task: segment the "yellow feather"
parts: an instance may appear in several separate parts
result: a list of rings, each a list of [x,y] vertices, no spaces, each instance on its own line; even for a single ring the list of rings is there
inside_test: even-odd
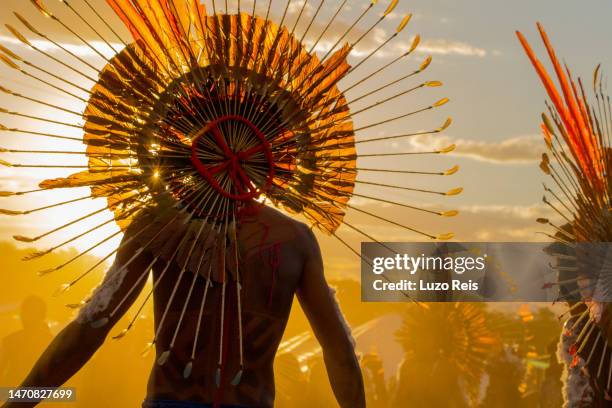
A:
[[[411,46],[408,52],[409,53],[413,52],[418,46],[420,42],[421,38],[419,34],[417,34],[414,38],[412,42]]]
[[[457,188],[452,189],[448,191],[447,191],[445,195],[450,196],[454,196],[462,193],[463,192],[463,188],[459,187]]]
[[[452,123],[452,119],[450,116],[445,122],[438,130],[438,132],[441,132],[447,129]]]
[[[22,60],[22,58],[16,54],[12,52],[12,51],[5,47],[0,44],[0,51],[4,53],[10,57],[11,58],[20,61]]]
[[[11,60],[9,58],[2,54],[0,54],[0,60],[5,63],[5,64],[11,68],[18,70],[20,69],[18,65],[17,65]]]
[[[39,31],[23,17],[18,13],[16,12],[14,12],[14,14],[29,30],[37,34],[41,35]]]
[[[599,63],[594,71],[593,80],[593,86],[594,92],[597,92],[596,88],[598,83],[599,73],[601,66]]]
[[[432,57],[430,56],[428,56],[424,61],[419,68],[419,71],[422,71],[426,69],[430,64],[432,60]]]
[[[18,241],[23,242],[30,243],[35,241],[35,239],[19,235],[16,235],[12,237]]]
[[[409,14],[405,16],[404,17],[398,26],[396,30],[397,33],[401,32],[403,30],[410,20],[412,16],[412,14]],[[415,39],[419,37],[418,34],[417,37]]]
[[[23,213],[22,211],[18,211],[5,209],[0,209],[0,214],[5,215],[15,216],[16,215],[22,215]]]
[[[449,102],[449,98],[443,98],[433,104],[433,107],[439,107]]]
[[[384,16],[386,16],[393,11],[393,10],[396,6],[399,0],[392,0],[391,2],[385,11],[383,15]]]
[[[455,150],[456,146],[455,144],[452,144],[444,148],[437,151],[438,153],[442,153],[443,154],[451,152]]]
[[[5,24],[6,28],[19,40],[27,45],[32,46],[32,45],[22,34],[18,32],[15,28],[8,24]]]
[[[445,175],[451,175],[457,173],[458,169],[459,171],[459,167],[460,166],[456,165],[451,168],[445,171],[444,174]]]
[[[551,123],[548,117],[545,113],[542,113],[542,120],[547,129],[551,134],[555,134]]]
[[[547,175],[550,175],[551,171],[550,170],[549,164],[547,162],[541,161],[539,166],[542,171]]]

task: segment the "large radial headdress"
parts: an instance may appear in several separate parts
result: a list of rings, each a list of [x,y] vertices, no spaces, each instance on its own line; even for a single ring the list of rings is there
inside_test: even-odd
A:
[[[65,122],[28,113],[1,109],[6,114],[63,129],[75,128],[83,131],[82,139],[48,131],[33,131],[31,126],[1,127],[1,131],[41,140],[84,142],[86,149],[60,150],[3,149],[4,153],[60,157],[85,154],[88,161],[83,170],[67,177],[46,180],[34,191],[2,192],[1,196],[18,196],[74,187],[91,187],[91,195],[31,210],[1,210],[6,215],[19,215],[70,204],[89,198],[105,198],[121,230],[132,229],[132,237],[142,243],[143,250],[179,224],[186,227],[182,239],[161,261],[179,260],[198,266],[207,252],[198,247],[217,245],[228,260],[219,270],[209,261],[206,279],[221,282],[240,280],[237,268],[236,225],[246,204],[261,200],[307,219],[309,224],[349,245],[336,234],[347,209],[353,209],[378,221],[433,239],[450,239],[452,234],[433,234],[350,204],[351,196],[440,216],[454,216],[457,211],[440,211],[387,198],[354,193],[355,184],[445,196],[461,193],[461,188],[443,192],[358,179],[356,174],[448,176],[456,172],[458,167],[440,171],[385,168],[385,158],[449,153],[454,145],[441,150],[369,153],[359,156],[367,165],[358,164],[358,146],[373,146],[418,135],[442,133],[451,123],[450,119],[431,131],[419,130],[363,138],[380,127],[444,105],[447,97],[415,109],[406,109],[355,127],[352,120],[364,113],[398,101],[420,89],[442,85],[439,81],[426,81],[406,87],[402,84],[427,69],[430,57],[398,77],[388,79],[384,76],[411,58],[421,39],[417,34],[402,51],[385,63],[377,65],[373,57],[390,48],[409,22],[410,14],[402,18],[396,28],[371,51],[358,54],[352,67],[346,59],[389,18],[398,0],[376,12],[376,0],[369,3],[346,26],[341,13],[348,10],[345,0],[331,6],[328,1],[233,2],[221,8],[213,0],[208,9],[198,0],[106,0],[132,35],[126,41],[88,0],[61,0],[63,11],[72,18],[61,18],[39,0],[31,0],[38,11],[72,35],[105,65],[100,70],[64,43],[41,31],[28,17],[15,13],[23,27],[6,26],[16,42],[47,62],[41,63],[1,45],[0,58],[5,65],[45,88],[84,107],[76,110],[55,103],[53,98],[39,99],[2,87],[3,92],[37,106],[43,106],[74,118]],[[35,242],[99,214],[102,210],[87,214],[77,214],[70,221],[36,237],[15,236],[20,241]],[[34,259],[96,232],[112,219],[48,249],[31,255]],[[75,167],[61,164],[32,164],[1,160],[1,164],[12,167],[54,168]],[[68,288],[117,252],[119,247],[64,287]],[[55,73],[52,65],[70,71],[69,78]],[[143,214],[154,215],[154,221],[137,222]],[[346,225],[369,239],[376,239],[355,226]],[[41,42],[64,52],[61,56],[51,52]],[[111,239],[106,236],[84,253]],[[279,23],[271,20],[275,10],[281,15]],[[372,13],[380,13],[369,24],[364,23]],[[235,270],[226,277],[225,265]],[[335,36],[335,28],[348,27]],[[44,272],[61,270],[65,264]]]
[[[552,178],[556,189],[545,186],[546,194],[543,201],[562,219],[562,225],[556,225],[548,219],[539,217],[538,222],[554,227],[553,233],[547,235],[555,241],[547,250],[557,258],[556,268],[558,280],[545,286],[559,285],[560,299],[569,303],[572,317],[566,324],[567,328],[564,335],[577,338],[570,350],[576,365],[580,356],[584,361],[597,387],[602,391],[612,394],[612,330],[609,299],[612,292],[612,278],[609,260],[605,252],[607,243],[612,242],[612,179],[610,171],[612,167],[611,143],[612,131],[612,113],[609,96],[604,92],[599,65],[595,70],[592,82],[593,100],[587,97],[588,92],[580,78],[575,82],[569,69],[562,67],[543,27],[538,23],[539,31],[553,66],[560,87],[560,91],[522,34],[517,32],[518,37],[544,85],[551,102],[547,104],[548,112],[542,114],[542,130],[548,151],[543,153],[540,167],[544,173]]]
[[[460,396],[467,396],[469,406],[477,406],[477,398],[488,360],[500,349],[500,339],[492,331],[482,304],[472,303],[432,303],[427,308],[413,307],[405,311],[403,324],[396,334],[397,339],[406,352],[402,371],[409,370],[403,375],[409,375],[415,395],[420,394],[428,395],[423,402],[431,395],[439,396],[439,390],[444,389],[453,392],[460,388],[466,392]],[[424,391],[421,387],[428,388]],[[403,390],[409,394],[409,390]]]

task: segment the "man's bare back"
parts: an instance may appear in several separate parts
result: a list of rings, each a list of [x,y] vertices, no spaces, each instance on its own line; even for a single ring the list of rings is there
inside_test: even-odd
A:
[[[273,361],[289,316],[295,293],[321,344],[331,384],[339,404],[343,407],[361,407],[365,405],[362,379],[350,334],[323,274],[323,265],[317,242],[310,228],[269,207],[263,206],[240,219],[237,230],[237,237],[240,261],[244,370],[239,385],[230,384],[235,373],[239,371],[239,335],[236,322],[238,316],[235,283],[227,283],[223,335],[225,340],[221,343],[221,284],[217,283],[209,287],[202,318],[199,313],[206,282],[205,274],[184,273],[178,262],[172,261],[167,269],[164,261],[153,265],[154,282],[160,280],[154,291],[155,331],[161,326],[155,345],[158,358],[171,347],[171,351],[163,363],[153,365],[145,405],[157,401],[190,401],[209,404],[215,401],[228,405],[251,407],[272,407],[274,402]],[[121,264],[130,264],[120,280],[116,280],[111,298],[99,289],[94,295],[91,307],[59,334],[40,359],[26,380],[24,386],[59,386],[71,377],[88,359],[102,343],[112,327],[134,302],[145,283],[141,277],[158,253],[154,250],[144,250],[134,259],[140,245],[136,239],[130,242],[128,230],[113,269],[104,281],[110,280]],[[225,357],[219,385],[215,379],[220,349]],[[98,328],[96,323],[112,309],[118,310],[106,325]],[[185,378],[185,366],[191,359],[196,333],[198,339],[190,374]],[[101,302],[96,296],[106,296]],[[196,332],[200,320],[200,331]]]

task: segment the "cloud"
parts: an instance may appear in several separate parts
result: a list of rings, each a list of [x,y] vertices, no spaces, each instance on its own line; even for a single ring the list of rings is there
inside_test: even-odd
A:
[[[319,15],[310,26],[310,19],[314,14],[312,9],[307,9],[301,19],[296,32],[300,34],[309,26],[309,34],[305,42],[310,46],[323,30],[327,29],[324,41],[320,42],[314,50],[321,52],[327,52],[332,45],[351,28],[352,23],[338,17],[331,26],[327,26],[330,16]],[[423,54],[452,55],[478,57],[484,57],[488,54],[486,50],[464,42],[447,39],[429,39],[422,42],[416,52]],[[362,56],[367,55],[378,47],[394,33],[395,25],[390,33],[378,25],[361,39],[358,44],[352,52],[352,56]],[[388,46],[376,53],[374,57],[383,58],[393,57],[409,49],[414,37],[413,35],[408,42],[398,41],[391,42]],[[362,23],[351,29],[349,34],[342,40],[351,43],[359,38],[372,26]],[[301,9],[302,1],[298,1],[290,6],[288,12],[288,20],[292,22]],[[394,11],[386,16],[386,21],[392,21],[394,25],[405,16]],[[413,16],[414,20],[420,16]],[[449,20],[442,19],[443,23]],[[363,9],[368,7],[364,4]]]
[[[529,163],[538,161],[544,145],[538,136],[522,136],[512,137],[501,141],[487,142],[487,141],[464,139],[460,138],[456,139],[446,136],[441,136],[423,135],[412,139],[410,143],[415,148],[421,149],[442,148],[452,144],[456,144],[456,149],[452,154],[458,156],[468,157],[476,160],[497,163]]]
[[[417,48],[417,52],[422,53],[442,55],[452,55],[476,57],[484,58],[487,54],[486,50],[469,44],[464,42],[441,39],[429,39],[431,40],[426,40]]]
[[[467,43],[443,39],[431,39],[422,41],[415,52],[419,54],[436,55],[447,55],[484,58],[488,54],[485,49],[474,46]],[[370,34],[362,39],[358,45],[351,52],[351,56],[358,57],[368,55],[384,42],[389,36],[386,31],[380,28],[376,28],[370,32]],[[411,42],[397,42],[379,50],[373,57],[378,58],[388,58],[396,56],[408,50],[411,46]],[[326,35],[326,41],[320,41],[314,51],[321,52],[327,52],[333,43],[334,45],[341,35]],[[358,34],[349,36],[351,39]],[[306,41],[307,45],[313,42]]]
[[[320,16],[310,25],[310,17],[315,13],[308,9],[301,18],[296,31],[298,39],[309,24],[309,31],[305,41],[309,48],[322,31],[326,29],[324,39],[317,44],[314,51],[325,53],[351,28],[352,22],[348,22],[340,18],[336,19],[332,25],[327,26],[329,16],[325,17]],[[422,41],[416,52],[422,54],[450,55],[474,57],[485,57],[488,52],[484,49],[464,42],[447,39],[430,39]],[[392,34],[380,26],[374,27],[365,37],[361,38],[364,33],[371,27],[366,24],[362,24],[350,29],[350,33],[343,38],[342,42],[352,43],[360,39],[356,47],[350,52],[353,57],[362,57],[369,54],[386,41]],[[378,58],[387,58],[394,57],[408,50],[414,38],[413,35],[409,41],[393,41],[376,53],[373,57]],[[295,6],[289,8],[287,21],[291,24],[285,24],[291,26],[303,3],[297,2]],[[396,22],[404,16],[392,11],[385,19]]]
[[[417,54],[438,55],[447,55],[484,58],[488,54],[486,50],[475,46],[465,42],[456,41],[445,39],[430,39],[428,40],[423,40],[415,51]],[[390,36],[384,29],[376,27],[367,36],[363,38],[350,54],[357,57],[368,55],[387,40]],[[414,37],[408,42],[391,42],[386,46],[378,51],[374,56],[378,58],[388,58],[396,56],[410,49],[412,41]],[[317,52],[326,52],[341,36],[346,28],[344,24],[331,26],[334,28],[326,33],[326,41],[320,42],[315,49]],[[350,42],[362,35],[363,31],[357,30],[343,40]],[[309,39],[305,42],[309,43]]]
[[[357,207],[361,210],[371,213],[425,232],[435,234],[453,232],[457,240],[468,242],[539,242],[551,240],[541,232],[552,233],[552,227],[539,224],[534,220],[539,217],[546,217],[557,223],[561,222],[551,209],[540,203],[521,205],[492,204],[486,205],[462,205],[454,207],[460,211],[458,216],[450,218],[424,214],[398,206],[383,206],[373,201],[363,201]],[[358,211],[349,209],[346,218],[347,223],[363,231],[375,239],[388,242],[420,242],[427,240],[422,236],[411,232]],[[334,274],[352,274],[356,276],[359,270],[359,259],[333,237],[317,233],[330,270]],[[358,251],[361,242],[371,240],[350,227],[342,226],[336,233],[349,245]],[[451,203],[432,205],[421,205],[428,209],[453,208]],[[336,267],[335,263],[343,260],[342,267]],[[346,261],[350,262],[353,255],[353,264],[346,265]],[[352,198],[351,204],[356,205]]]
[[[314,14],[314,8],[307,3],[295,31],[296,37],[300,38],[307,27],[309,31],[304,42],[309,49],[323,30],[327,29],[324,37],[315,48],[315,52],[326,53],[348,31],[352,24],[338,18],[331,26],[327,27],[328,19],[320,16],[310,25],[311,19]],[[446,39],[424,39],[415,52],[422,54],[447,55],[474,57],[484,57],[488,54],[486,50],[468,43]],[[366,36],[360,38],[370,27],[362,24],[350,30],[349,34],[344,37],[336,49],[345,42],[352,43],[361,38],[351,55],[355,57],[362,57],[368,55],[389,38],[391,34],[381,27],[375,27]],[[376,53],[373,58],[387,58],[394,57],[409,49],[414,36],[408,41],[393,41]],[[58,43],[63,47],[78,56],[89,59],[99,57],[95,51],[86,44],[64,40]],[[295,20],[302,10],[303,1],[290,3],[287,13],[285,23],[290,29],[295,25]],[[30,39],[31,43],[43,51],[55,54],[64,52],[48,40]],[[90,40],[89,44],[108,58],[114,56],[114,51],[103,42],[98,40]],[[0,42],[4,44],[10,44],[26,50],[33,51],[27,46],[12,36],[0,35]],[[124,45],[117,43],[110,43],[115,50],[121,50]],[[393,13],[387,17],[392,21],[397,17]],[[278,22],[279,18],[272,17],[273,20]]]
[[[97,53],[89,46],[82,43],[80,44],[63,42],[62,44],[58,42],[61,46],[80,57],[88,58],[99,57]],[[36,47],[43,51],[51,53],[63,53],[65,52],[49,41],[45,40],[32,40],[28,40]],[[26,50],[33,51],[31,48],[12,36],[0,36],[0,42],[3,44],[10,44]],[[89,44],[100,52],[100,53],[109,57],[115,54],[103,41],[89,41]],[[115,49],[120,50],[123,48],[123,44],[111,44]]]
[[[288,8],[288,12],[287,10],[288,15],[298,15],[301,13],[306,16],[312,16],[314,12],[315,8],[311,4],[306,2],[306,0],[300,0],[289,3]]]
[[[522,219],[535,220],[536,218],[545,216],[550,218],[553,214],[551,208],[543,203],[537,203],[537,204],[518,206],[520,205],[465,205],[458,208],[462,212],[468,212],[477,215],[481,215],[485,214],[490,215],[494,214],[503,217],[509,217],[517,219]]]
[[[537,223],[535,220],[540,217],[545,217],[557,221],[558,217],[551,208],[542,203],[537,203],[529,205],[507,205],[499,204],[458,206],[459,216],[456,217],[454,226],[457,237],[462,240],[489,241],[521,241],[525,242],[550,240],[542,232],[551,233],[551,228]]]

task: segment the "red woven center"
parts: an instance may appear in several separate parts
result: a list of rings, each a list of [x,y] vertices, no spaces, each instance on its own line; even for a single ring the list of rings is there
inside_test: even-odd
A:
[[[270,146],[263,133],[250,121],[240,115],[226,115],[208,123],[205,129],[193,139],[191,149],[192,153],[190,158],[198,173],[207,180],[212,187],[225,197],[236,200],[245,201],[258,197],[263,192],[268,190],[271,186],[274,175],[274,162]],[[220,130],[218,125],[224,122],[239,122],[247,126],[258,140],[257,145],[242,151],[233,150]],[[261,188],[257,188],[246,172],[245,166],[252,157],[261,152],[265,155],[268,166],[265,183]],[[221,149],[224,159],[213,165],[208,165],[202,162],[198,156],[198,141],[207,135],[211,135],[216,145]],[[215,175],[221,172],[228,172],[233,185],[233,191],[227,191],[220,185]]]

